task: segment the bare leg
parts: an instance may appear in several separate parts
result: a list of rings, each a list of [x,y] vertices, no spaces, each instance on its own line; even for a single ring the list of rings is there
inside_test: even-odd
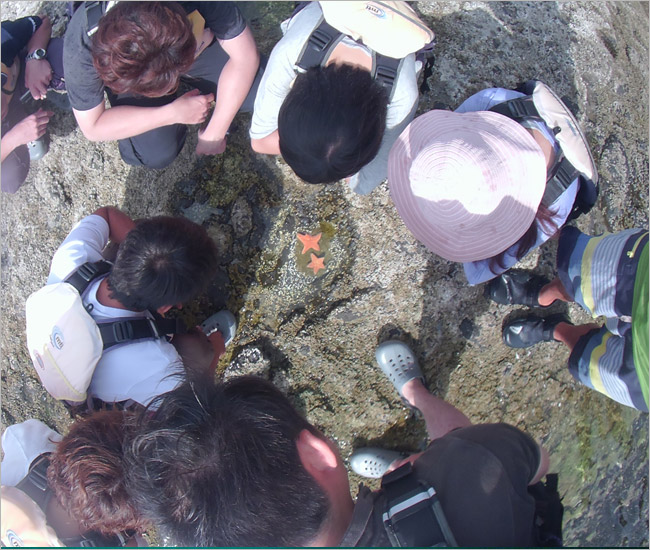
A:
[[[431,440],[439,438],[456,428],[469,426],[473,423],[460,411],[456,407],[433,395],[426,389],[419,379],[413,379],[405,384],[402,389],[402,393],[405,399],[412,405],[421,411],[424,418],[428,433]]]
[[[539,292],[538,301],[541,306],[547,306],[551,304],[556,300],[559,300],[567,302],[571,302],[573,301],[568,295],[559,278],[556,277],[555,279],[543,287]]]
[[[592,330],[601,328],[600,325],[594,323],[575,326],[564,322],[560,322],[555,326],[553,335],[554,339],[563,343],[572,351],[580,338],[587,333]]]

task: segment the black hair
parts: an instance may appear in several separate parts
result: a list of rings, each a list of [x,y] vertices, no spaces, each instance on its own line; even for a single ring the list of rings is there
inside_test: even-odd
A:
[[[141,512],[157,526],[161,534],[177,545],[195,547],[218,546],[302,546],[316,536],[326,520],[330,505],[326,493],[302,466],[295,441],[303,429],[315,430],[295,409],[286,397],[269,382],[261,378],[241,376],[223,384],[188,382],[154,401],[155,413],[143,415],[141,424],[125,459],[128,465],[128,487]]]
[[[332,183],[356,173],[377,155],[385,131],[388,97],[383,87],[374,80],[367,70],[347,64],[332,64],[326,67],[314,67],[297,76],[291,90],[282,104],[278,119],[279,147],[284,159],[299,177],[309,183]]]
[[[175,305],[192,299],[205,288],[213,276],[217,266],[217,251],[214,243],[203,227],[181,217],[161,217],[146,219],[139,223],[127,235],[124,241],[120,244],[114,265],[108,278],[110,296],[129,309],[138,311],[147,309],[156,310],[162,306]]]

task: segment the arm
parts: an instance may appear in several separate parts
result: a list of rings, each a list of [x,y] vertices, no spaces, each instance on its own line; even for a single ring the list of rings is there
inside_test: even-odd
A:
[[[251,146],[254,151],[258,153],[277,155],[281,154],[279,146],[279,137],[278,130],[276,130],[264,138],[254,139],[253,137],[251,140]]]
[[[45,99],[52,74],[52,70],[49,62],[45,59],[37,60],[31,59],[26,61],[25,72],[25,85],[30,91],[35,100]],[[48,17],[42,16],[42,22],[40,26],[32,36],[27,45],[27,53],[31,54],[36,50],[40,48],[46,49],[49,43],[51,36],[52,25]]]
[[[105,219],[109,228],[109,239],[116,244],[123,242],[129,231],[135,227],[135,224],[129,216],[113,206],[106,206],[96,210],[93,214],[97,215]]]
[[[219,154],[225,149],[226,139],[226,133],[232,121],[245,99],[251,87],[259,66],[259,56],[251,30],[247,25],[243,32],[234,38],[226,40],[219,40],[221,45],[230,58],[226,63],[219,77],[217,88],[217,95],[215,108],[211,118],[206,128],[199,132],[199,140],[196,150],[197,154]]]
[[[85,137],[92,141],[109,141],[122,139],[135,136],[150,130],[175,123],[188,124],[198,124],[204,121],[207,116],[209,107],[214,98],[212,94],[203,95],[197,90],[191,90],[178,98],[171,103],[158,107],[119,106],[106,109],[103,102],[88,110],[81,111],[73,109],[76,120]]]
[[[0,154],[2,163],[18,146],[24,145],[41,137],[45,132],[50,118],[54,112],[39,110],[37,112],[27,117],[19,122],[11,129],[2,135],[0,143]]]

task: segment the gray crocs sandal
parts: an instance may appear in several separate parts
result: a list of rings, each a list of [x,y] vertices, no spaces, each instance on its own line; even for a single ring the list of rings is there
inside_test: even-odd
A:
[[[418,410],[405,400],[401,390],[406,383],[415,378],[420,379],[424,385],[426,383],[423,374],[412,351],[405,343],[395,340],[389,340],[379,345],[376,350],[375,354],[376,360],[381,369],[391,382],[407,407],[414,410]]]
[[[236,333],[237,323],[233,314],[227,310],[222,310],[207,318],[201,325],[201,329],[207,337],[214,332],[218,331],[222,334],[226,346],[232,341]]]
[[[399,459],[404,458],[404,454],[394,451],[370,447],[368,448],[362,448],[354,451],[350,457],[350,466],[353,471],[360,476],[377,479],[382,477],[386,472],[392,463]]]

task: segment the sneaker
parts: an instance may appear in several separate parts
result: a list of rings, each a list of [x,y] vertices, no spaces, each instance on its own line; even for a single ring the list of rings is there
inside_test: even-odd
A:
[[[572,324],[562,313],[544,318],[534,315],[528,315],[527,317],[510,321],[503,326],[502,333],[503,342],[509,347],[514,348],[527,348],[539,343],[554,341],[554,328],[561,322]]]

